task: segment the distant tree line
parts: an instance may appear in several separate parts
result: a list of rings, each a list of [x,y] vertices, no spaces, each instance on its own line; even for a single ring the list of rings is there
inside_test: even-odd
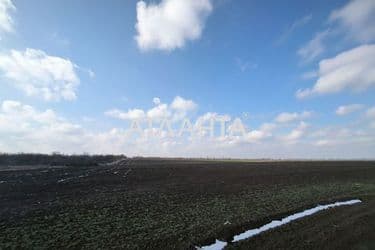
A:
[[[48,154],[19,153],[17,154],[0,153],[0,165],[5,166],[28,165],[38,165],[61,166],[93,166],[105,163],[111,162],[127,157],[122,155],[90,155],[86,154],[80,155],[66,155],[58,153]]]

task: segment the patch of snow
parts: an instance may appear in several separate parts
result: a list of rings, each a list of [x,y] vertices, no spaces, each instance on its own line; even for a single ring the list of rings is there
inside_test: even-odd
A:
[[[209,245],[200,247],[196,247],[196,249],[201,250],[220,250],[224,248],[224,247],[229,243],[225,242],[219,240],[216,240],[214,244]]]
[[[318,205],[318,206],[286,217],[281,220],[275,220],[267,224],[266,224],[259,228],[249,230],[245,232],[238,235],[234,236],[233,242],[235,242],[252,237],[263,232],[271,229],[291,222],[298,219],[314,214],[320,211],[339,206],[347,205],[351,205],[362,202],[360,201],[362,200],[351,200],[343,202],[338,202],[326,205]]]
[[[309,216],[318,212],[335,207],[347,205],[351,205],[356,204],[362,202],[362,201],[358,199],[346,201],[341,202],[337,202],[325,205],[319,205],[313,208],[302,211],[286,217],[280,220],[275,220],[260,227],[255,229],[251,229],[237,235],[235,235],[232,242],[236,242],[253,237],[254,236],[266,231],[283,225],[304,217]],[[214,244],[209,245],[196,248],[198,249],[207,250],[205,249],[214,250],[221,250],[229,243],[217,240]]]

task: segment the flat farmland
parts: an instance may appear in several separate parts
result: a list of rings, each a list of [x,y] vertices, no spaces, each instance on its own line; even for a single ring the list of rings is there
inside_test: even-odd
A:
[[[54,167],[48,166],[36,166],[0,167],[0,249],[60,248],[89,249],[193,249],[197,246],[206,245],[218,239],[229,241],[234,235],[301,210],[321,204],[351,199],[361,199],[363,203],[330,209],[265,232],[252,238],[227,245],[229,249],[375,249],[375,161],[250,161],[141,158],[134,158],[96,166]]]

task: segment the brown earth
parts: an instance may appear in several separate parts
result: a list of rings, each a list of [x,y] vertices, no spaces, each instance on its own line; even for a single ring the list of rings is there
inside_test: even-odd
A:
[[[229,239],[235,234],[261,225],[273,219],[323,203],[354,198],[363,199],[362,204],[332,209],[291,223],[236,244],[232,244],[227,248],[257,249],[374,249],[375,229],[375,162],[367,161],[225,161],[166,159],[128,159],[117,164],[97,167],[66,167],[62,168],[44,167],[36,169],[11,170],[7,169],[0,172],[0,248],[84,248],[157,249],[186,249],[211,242],[215,239]]]

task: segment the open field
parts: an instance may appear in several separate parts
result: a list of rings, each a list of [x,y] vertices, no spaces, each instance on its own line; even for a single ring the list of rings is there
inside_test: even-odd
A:
[[[223,161],[164,159],[126,159],[115,164],[92,166],[21,168],[3,167],[0,173],[0,248],[83,248],[164,249],[191,249],[195,246],[209,243],[216,239],[229,239],[234,234],[259,226],[272,220],[323,203],[354,198],[363,200],[361,204],[327,210],[229,246],[228,249],[349,249],[375,249],[375,162],[365,161],[328,161],[324,162],[282,161]]]

